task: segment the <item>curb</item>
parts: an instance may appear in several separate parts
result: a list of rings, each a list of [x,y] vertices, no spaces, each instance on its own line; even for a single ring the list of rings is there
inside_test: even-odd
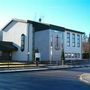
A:
[[[10,73],[23,72],[28,72],[41,71],[45,71],[49,69],[45,68],[35,68],[33,69],[22,69],[10,70],[6,70],[0,71],[0,73]]]
[[[79,79],[83,82],[89,84],[90,84],[90,81],[88,81],[87,75],[90,75],[90,73],[83,73],[85,74],[81,74]]]
[[[38,68],[26,69],[18,69],[14,70],[16,69],[12,70],[4,70],[0,71],[0,73],[10,73],[23,72],[30,72],[41,71],[45,71],[58,70],[62,70],[72,68],[74,67],[69,66],[71,67],[60,67],[48,66],[50,67],[42,68]]]
[[[0,71],[0,73],[10,73],[23,72],[31,72],[42,71],[46,71],[57,70],[70,69],[68,68],[36,68],[32,69],[23,69],[11,70],[6,70]]]

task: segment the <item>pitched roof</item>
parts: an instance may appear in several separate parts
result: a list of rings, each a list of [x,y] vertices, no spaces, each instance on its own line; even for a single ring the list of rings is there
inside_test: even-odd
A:
[[[13,21],[21,22],[26,23],[32,23],[35,29],[35,31],[47,30],[48,29],[62,31],[67,31],[79,33],[84,34],[84,32],[82,32],[74,30],[68,29],[64,27],[59,26],[51,24],[41,23],[43,22],[38,22],[30,20],[25,20],[17,19],[13,19],[1,30],[3,30]]]
[[[17,51],[19,49],[15,46],[14,46],[12,42],[10,42],[0,41],[0,51]]]

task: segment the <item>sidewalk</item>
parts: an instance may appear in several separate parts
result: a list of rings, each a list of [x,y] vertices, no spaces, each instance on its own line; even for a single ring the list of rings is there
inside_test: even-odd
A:
[[[80,76],[80,80],[86,83],[90,84],[90,73],[85,73],[81,75]]]
[[[9,68],[11,67],[7,67],[3,69],[4,68],[0,68],[0,73],[6,73],[19,72],[29,72],[40,71],[53,70],[60,70],[73,68],[77,68],[90,67],[90,65],[58,65],[60,66],[55,65],[57,66],[53,65],[44,66],[46,65],[41,65],[38,67],[35,66],[31,67],[32,66],[28,67],[17,67],[11,68],[13,67]]]
[[[4,73],[17,72],[27,72],[40,71],[52,70],[56,70],[67,69],[72,68],[72,66],[65,65],[55,66],[45,66],[39,65],[39,67],[33,66],[34,67],[29,66],[31,67],[16,67],[14,68],[8,67],[4,69],[0,68],[0,73]]]

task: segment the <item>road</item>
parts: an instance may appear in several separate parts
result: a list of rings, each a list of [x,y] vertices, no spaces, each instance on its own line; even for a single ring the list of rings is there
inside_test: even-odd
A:
[[[90,72],[90,68],[77,68],[77,69],[61,70],[47,71],[31,72],[14,73],[1,73],[0,76],[0,90],[90,90],[90,85],[88,85],[82,82],[78,79],[81,74],[85,72]]]

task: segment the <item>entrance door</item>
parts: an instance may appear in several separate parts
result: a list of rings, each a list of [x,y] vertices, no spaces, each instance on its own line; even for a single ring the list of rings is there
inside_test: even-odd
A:
[[[7,60],[11,60],[11,57],[10,52],[2,52],[2,60],[9,61]]]

